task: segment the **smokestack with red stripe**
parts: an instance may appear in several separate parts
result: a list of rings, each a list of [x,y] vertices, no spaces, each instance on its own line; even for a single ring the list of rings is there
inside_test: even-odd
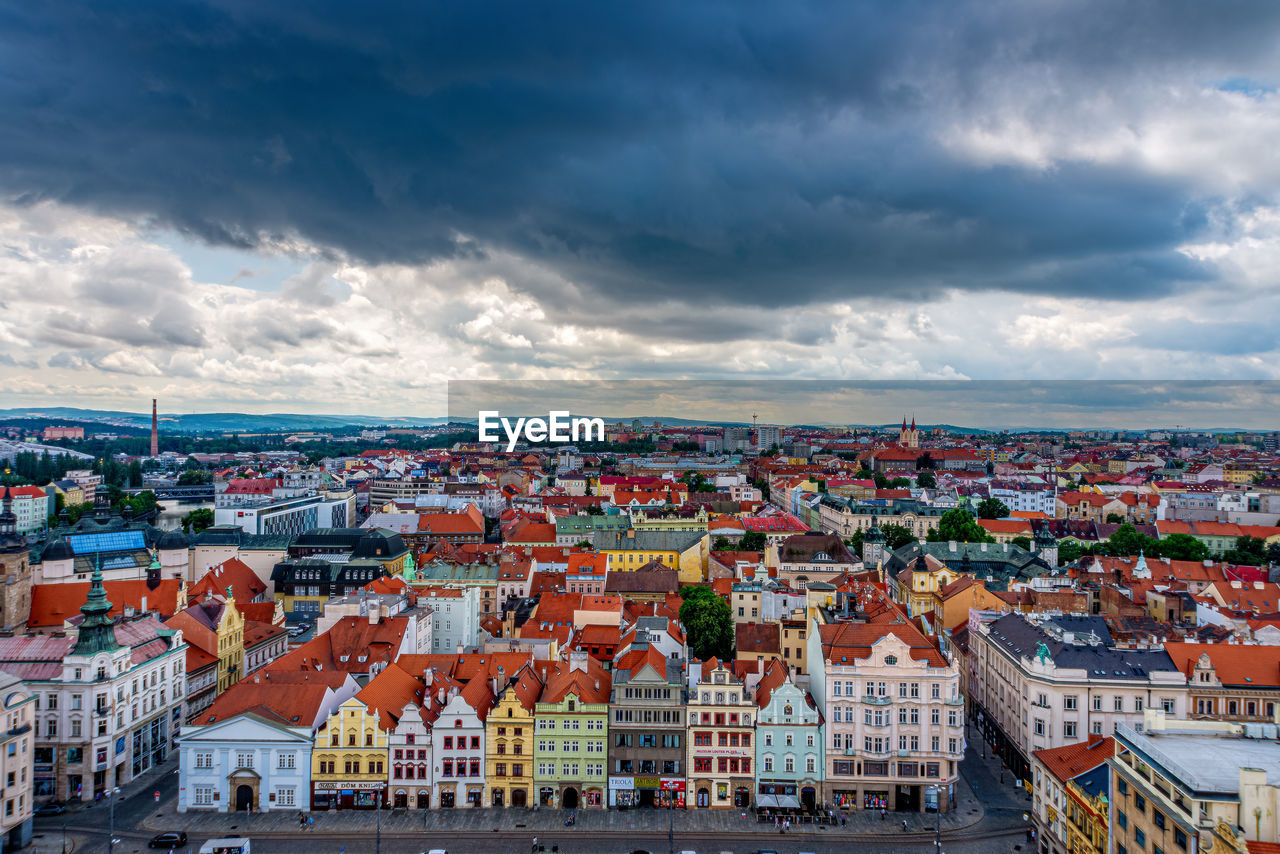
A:
[[[151,434],[150,453],[151,457],[158,457],[158,431],[157,408],[157,400],[153,399],[153,404]]]

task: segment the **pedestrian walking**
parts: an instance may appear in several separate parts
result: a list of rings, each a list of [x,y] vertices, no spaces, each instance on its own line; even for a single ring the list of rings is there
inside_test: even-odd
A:
[[[907,829],[907,821],[904,819],[902,822],[902,832],[906,833]]]
[[[885,821],[887,818],[887,811],[883,806],[880,811],[882,821]]]

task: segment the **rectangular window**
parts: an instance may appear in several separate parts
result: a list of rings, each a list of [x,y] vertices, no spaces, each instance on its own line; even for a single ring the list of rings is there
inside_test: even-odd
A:
[[[292,807],[296,805],[295,792],[294,788],[288,787],[286,788],[280,788],[276,790],[276,802],[277,806]]]

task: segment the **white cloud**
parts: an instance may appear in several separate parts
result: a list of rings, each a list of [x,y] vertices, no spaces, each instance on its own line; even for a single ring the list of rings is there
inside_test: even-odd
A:
[[[363,265],[341,260],[312,262],[275,292],[198,281],[179,255],[133,224],[60,206],[0,207],[0,298],[0,401],[7,405],[60,403],[141,410],[153,395],[179,411],[204,409],[441,414],[448,379],[725,378],[867,379],[1217,377],[1280,375],[1270,337],[1252,348],[1206,319],[1241,317],[1265,326],[1280,314],[1280,298],[1269,287],[1280,271],[1280,214],[1270,209],[1255,212],[1230,239],[1182,248],[1227,270],[1248,296],[1244,306],[1209,290],[1141,303],[950,291],[931,303],[854,299],[784,310],[704,303],[698,296],[613,307],[560,276],[514,255],[492,252],[422,266]]]

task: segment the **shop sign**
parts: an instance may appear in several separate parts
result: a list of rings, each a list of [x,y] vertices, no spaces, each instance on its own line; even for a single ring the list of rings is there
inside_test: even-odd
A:
[[[640,789],[659,789],[660,778],[656,776],[638,776],[634,778],[635,782],[635,788]]]
[[[635,788],[634,777],[618,777],[612,776],[608,778],[608,789],[630,789]]]
[[[383,781],[318,781],[313,783],[313,792],[329,792],[350,793],[355,790],[370,791],[383,789],[387,784]]]

